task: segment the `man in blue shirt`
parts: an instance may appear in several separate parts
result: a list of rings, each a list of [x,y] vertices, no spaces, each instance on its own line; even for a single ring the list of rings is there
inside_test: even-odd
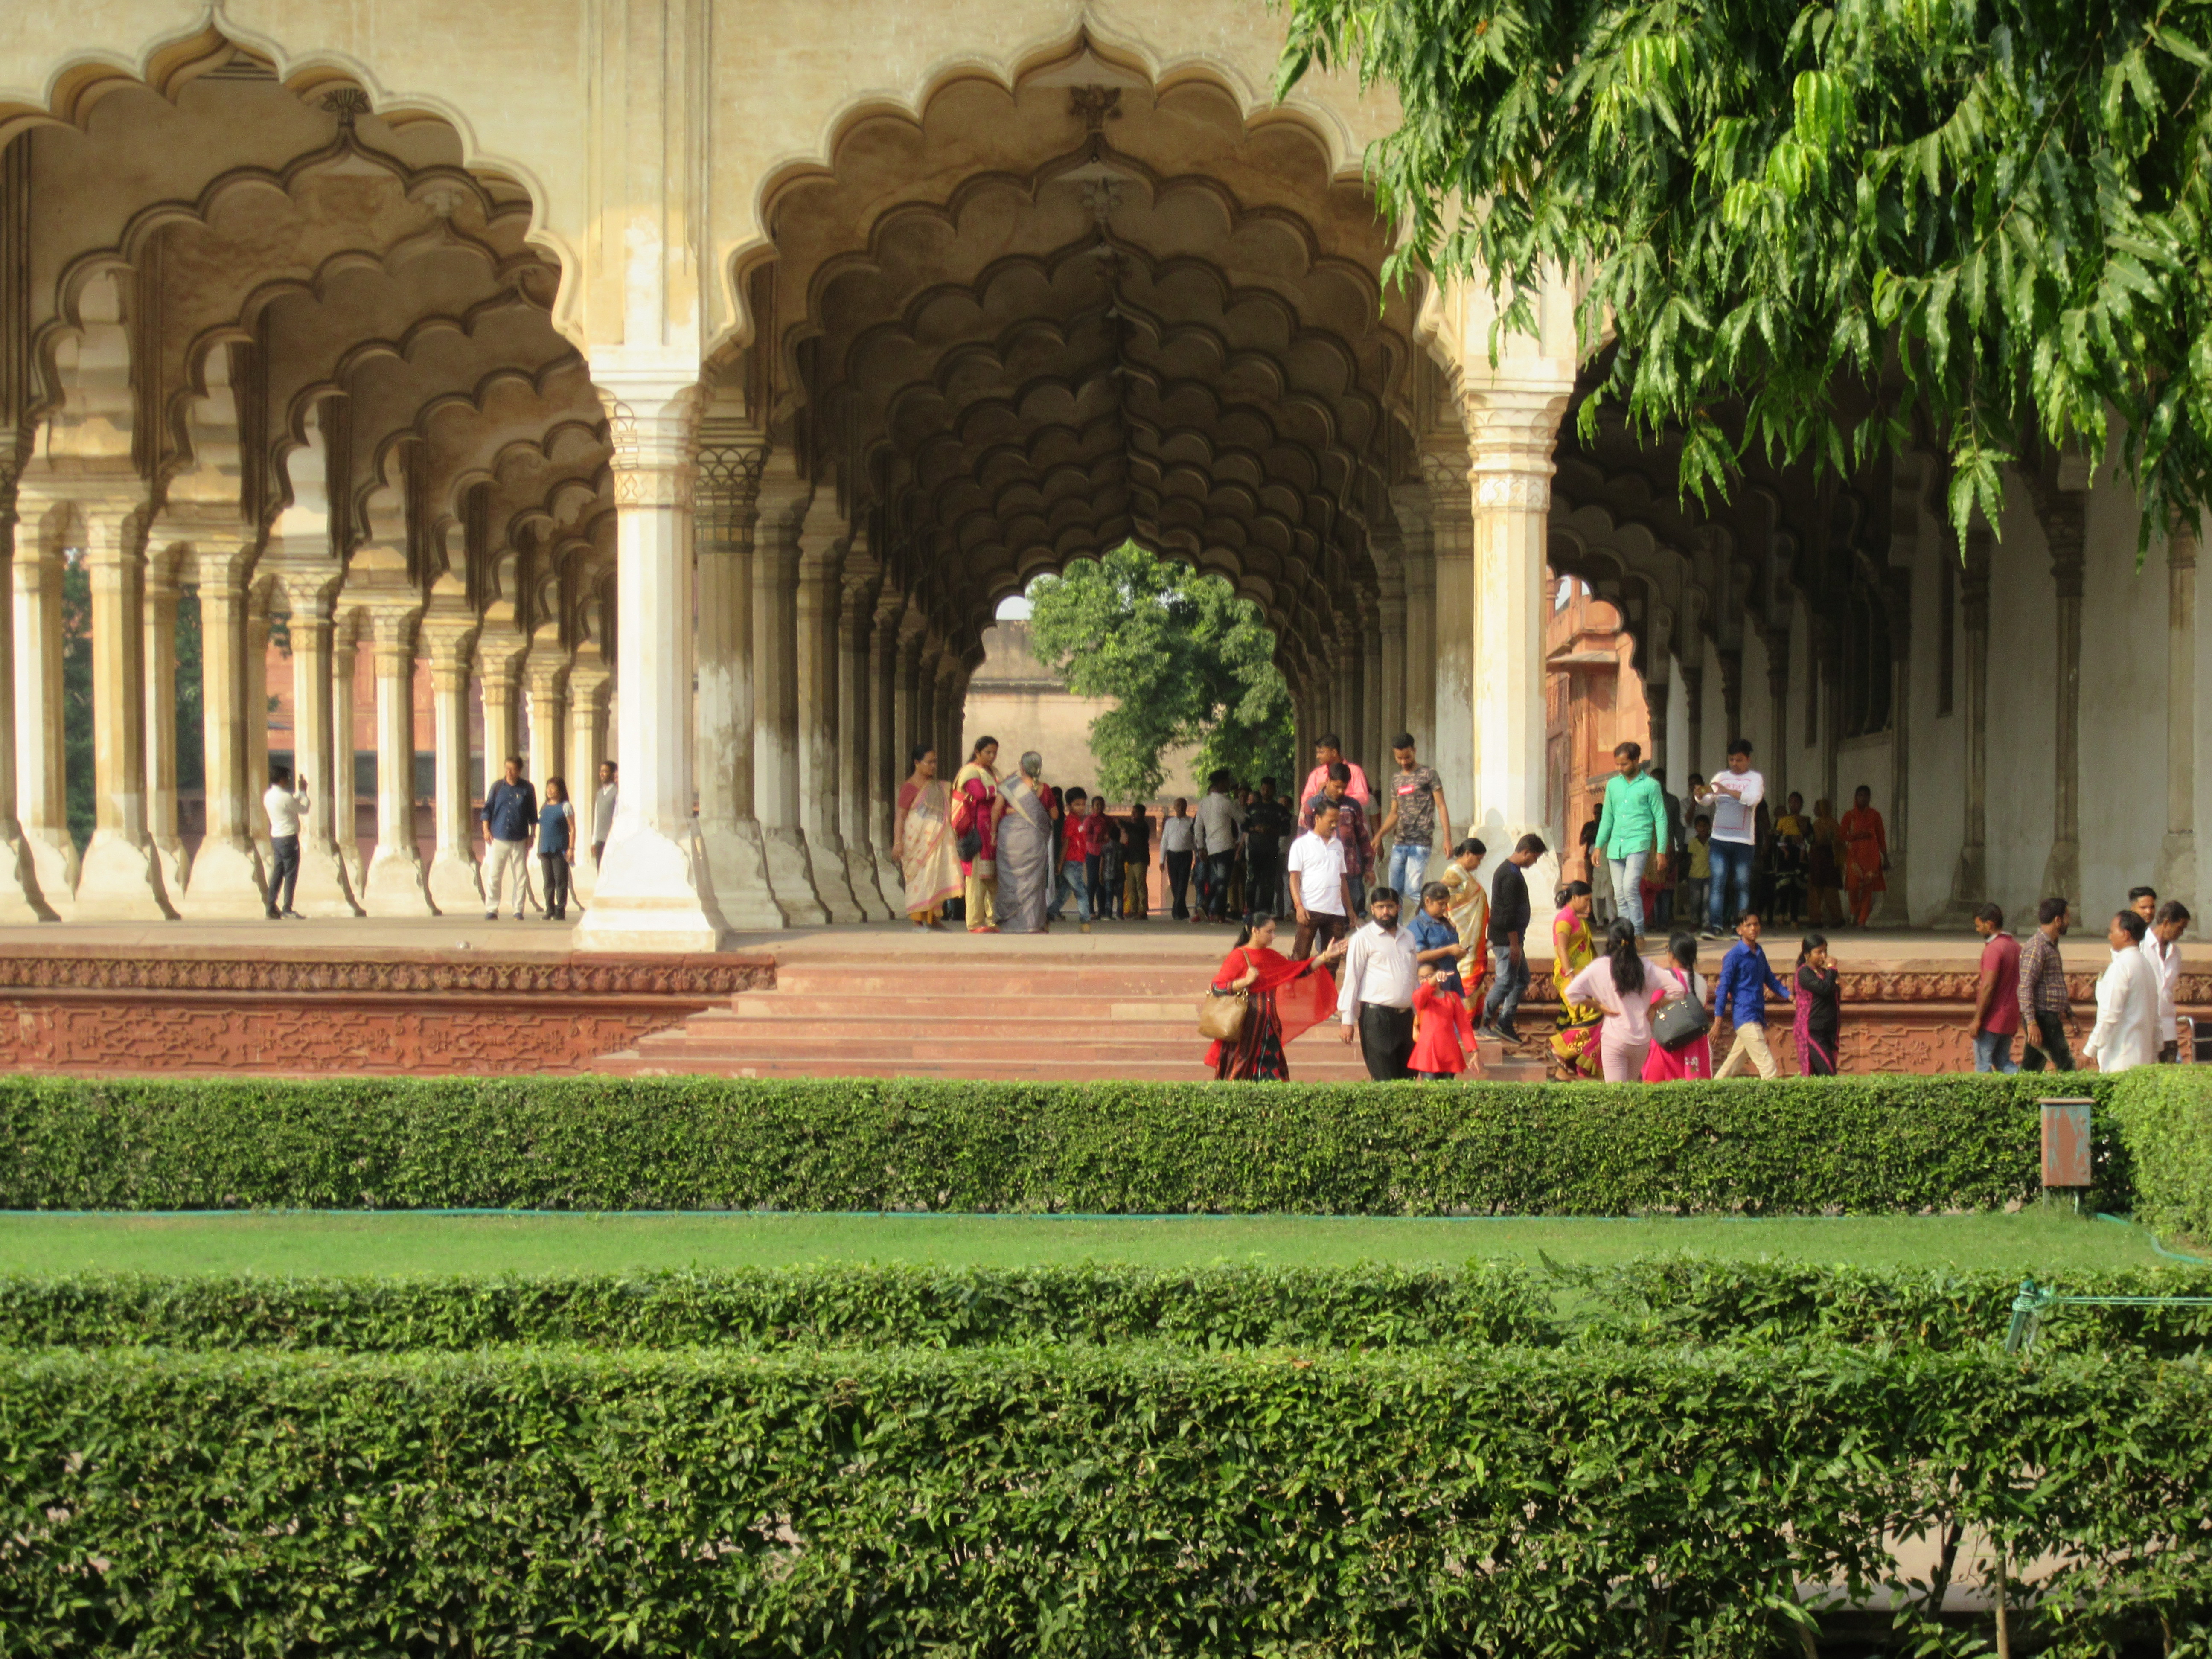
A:
[[[522,921],[528,892],[527,870],[530,844],[538,827],[539,812],[534,786],[522,777],[522,757],[509,755],[505,763],[505,776],[487,793],[483,819],[487,842],[486,921],[497,919],[505,877],[511,869],[514,885],[514,919]]]
[[[1771,989],[1777,997],[1788,1002],[1790,993],[1774,975],[1759,943],[1761,921],[1756,911],[1745,911],[1736,926],[1739,942],[1725,954],[1715,995],[1715,1014],[1729,1018],[1735,1029],[1734,1044],[1715,1077],[1738,1075],[1747,1063],[1755,1066],[1761,1078],[1772,1079],[1779,1074],[1765,1030],[1766,992]]]

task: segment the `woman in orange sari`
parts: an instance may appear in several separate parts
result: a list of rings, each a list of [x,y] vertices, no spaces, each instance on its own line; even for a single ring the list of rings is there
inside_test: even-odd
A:
[[[1235,1042],[1215,1041],[1204,1060],[1218,1080],[1288,1080],[1285,1048],[1297,1036],[1334,1014],[1338,993],[1329,966],[1342,957],[1346,942],[1340,939],[1321,956],[1302,961],[1290,961],[1273,949],[1277,921],[1269,915],[1249,921],[1212,981],[1210,994],[1245,994],[1249,1002],[1241,1030]]]
[[[1567,986],[1598,957],[1589,925],[1593,902],[1589,883],[1573,880],[1560,890],[1561,907],[1553,919],[1554,982],[1563,1009],[1550,1044],[1568,1079],[1598,1079],[1602,1075],[1600,1042],[1606,1011],[1596,1004],[1575,1004],[1566,995]]]
[[[1844,878],[1850,899],[1852,924],[1862,928],[1866,927],[1877,895],[1887,890],[1884,873],[1888,865],[1885,824],[1881,814],[1872,807],[1870,787],[1861,785],[1855,790],[1853,808],[1841,820],[1841,833],[1845,852]]]

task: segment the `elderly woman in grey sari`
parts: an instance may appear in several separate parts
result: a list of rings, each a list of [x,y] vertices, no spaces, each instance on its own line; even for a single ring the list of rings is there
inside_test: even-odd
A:
[[[1000,787],[1006,808],[1000,823],[997,849],[999,928],[1005,933],[1042,933],[1047,930],[1047,908],[1053,884],[1054,826],[1041,793],[1042,757],[1034,750],[1021,755],[1017,773]]]

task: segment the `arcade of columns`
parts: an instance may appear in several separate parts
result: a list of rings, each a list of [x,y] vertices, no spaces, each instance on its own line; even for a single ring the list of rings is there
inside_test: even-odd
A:
[[[1380,285],[1388,245],[1357,164],[1391,111],[1323,79],[1279,109],[1266,96],[1280,20],[1238,0],[1124,6],[1112,34],[1073,0],[1002,4],[985,63],[964,10],[855,3],[835,22],[782,0],[613,0],[579,23],[575,58],[493,15],[289,40],[258,7],[127,0],[116,25],[152,44],[128,64],[65,40],[0,45],[0,547],[14,565],[1,665],[0,917],[142,918],[258,915],[266,866],[264,646],[275,618],[289,629],[299,768],[335,810],[310,813],[299,902],[311,914],[428,915],[482,904],[471,847],[467,698],[481,697],[487,757],[515,749],[527,696],[530,775],[589,779],[617,733],[623,806],[579,936],[590,949],[710,949],[731,931],[893,915],[890,804],[912,743],[956,747],[963,693],[997,602],[1036,575],[1130,538],[1224,576],[1267,614],[1306,741],[1329,728],[1370,757],[1407,726],[1486,838],[1544,826],[1543,625],[1547,562],[1621,606],[1676,782],[1748,731],[1776,784],[1834,796],[1876,766],[1898,864],[1892,913],[1926,916],[2014,884],[2073,892],[2154,855],[2169,890],[2194,892],[2194,536],[2167,542],[2155,712],[2083,706],[2108,635],[2143,659],[2141,618],[2098,614],[2084,571],[2111,556],[2112,487],[2057,457],[2023,480],[2014,522],[1949,543],[1936,468],[1917,456],[1840,483],[1754,471],[1732,503],[1692,512],[1673,500],[1671,460],[1615,431],[1562,436],[1576,373],[1566,295],[1539,296],[1535,336],[1492,342],[1480,296]],[[418,856],[408,788],[380,790],[374,855],[349,869],[350,771],[334,754],[359,639],[374,642],[380,780],[411,780],[414,665],[427,659],[434,690],[435,848]],[[96,828],[79,866],[64,812],[61,568],[74,554],[90,576]],[[2083,822],[2081,729],[2107,718],[2156,720],[2169,799],[2154,833]],[[177,605],[188,586],[202,608],[207,835],[188,860],[177,835],[173,668]],[[2021,759],[1990,714],[1993,629],[2049,653],[2048,720]],[[2042,765],[2047,834],[1992,807],[1992,767]],[[2019,567],[2045,555],[2049,605],[2023,610]],[[785,52],[771,88],[748,54],[767,35]]]

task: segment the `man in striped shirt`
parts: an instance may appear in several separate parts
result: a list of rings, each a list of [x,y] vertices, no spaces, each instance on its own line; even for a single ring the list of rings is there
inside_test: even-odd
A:
[[[2075,1069],[2068,1036],[2070,1000],[2058,942],[2069,926],[2069,902],[2062,897],[2047,897],[2039,905],[2039,926],[2021,945],[2017,999],[2027,1041],[2024,1044],[2020,1069],[2033,1073],[2049,1067],[2063,1073]]]

